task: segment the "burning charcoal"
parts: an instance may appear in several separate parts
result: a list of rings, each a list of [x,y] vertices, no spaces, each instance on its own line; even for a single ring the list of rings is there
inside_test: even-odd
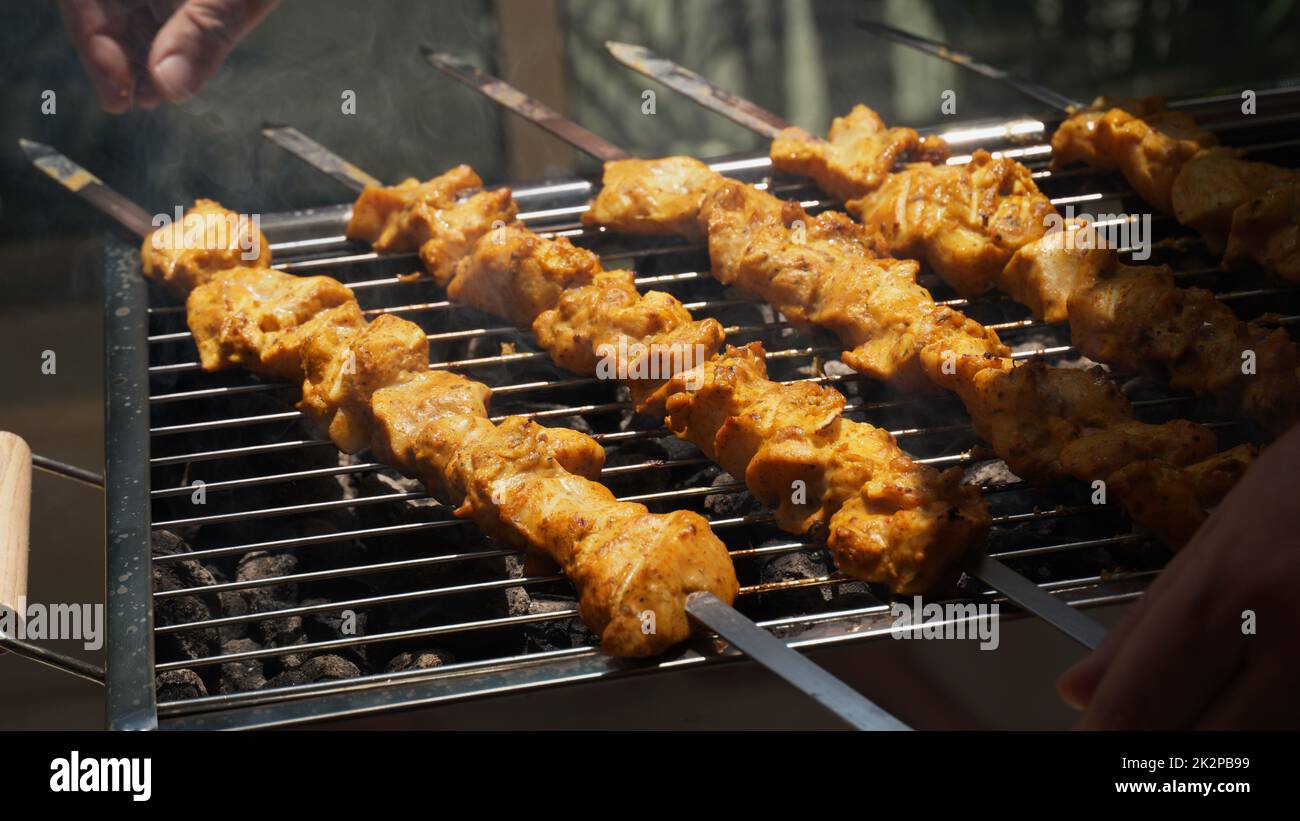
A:
[[[226,591],[218,594],[220,605],[220,612],[227,617],[236,617],[245,615],[250,612],[247,600],[240,591]],[[248,625],[244,623],[238,623],[220,628],[222,641],[227,641],[246,637],[248,632]]]
[[[284,648],[306,643],[307,639],[303,627],[303,619],[298,616],[288,616],[254,623],[250,632],[253,638],[265,647],[273,647]],[[287,668],[295,667],[306,661],[306,655],[299,653],[291,653],[272,657],[272,663]]]
[[[762,584],[773,584],[819,578],[829,575],[834,569],[825,551],[801,551],[779,554],[769,559],[762,567],[760,577]],[[785,590],[769,594],[783,606],[803,609],[822,609],[831,596],[831,591],[825,586],[812,586]],[[782,540],[773,540],[774,545]]]
[[[366,634],[368,616],[365,609],[345,612],[341,611],[326,611],[307,615],[301,621],[308,640],[312,642],[346,639]],[[367,653],[368,645],[340,648],[339,652],[362,669],[368,669],[370,665]],[[321,598],[305,599],[300,603],[304,606],[326,605],[330,600]]]
[[[202,679],[193,670],[187,669],[165,671],[156,677],[156,695],[158,702],[178,701],[207,696],[208,691]]]
[[[215,628],[158,634],[156,649],[159,660],[166,661],[197,659],[216,654],[221,638]],[[202,596],[188,595],[179,597],[159,599],[155,606],[155,622],[159,627],[208,620],[219,607],[219,598],[209,595]],[[216,581],[208,570],[192,559],[153,564],[153,590],[159,592],[186,589],[214,585]],[[158,531],[152,535],[152,551],[155,556],[181,554],[191,552],[189,546],[175,534],[165,531]]]
[[[743,516],[758,511],[760,507],[752,495],[742,490],[729,491],[705,497],[704,507],[709,513],[718,518],[727,518]],[[719,473],[710,484],[714,487],[732,485],[735,481],[728,473]]]
[[[255,658],[241,661],[225,662],[220,667],[220,676],[219,693],[224,694],[260,689],[266,683],[261,660]],[[255,642],[248,639],[235,639],[222,644],[221,650],[223,655],[254,651],[262,648]]]
[[[525,652],[545,651],[567,649],[595,644],[597,639],[578,618],[565,619],[533,623],[525,626]],[[573,598],[543,594],[531,594],[529,612],[535,614],[568,610],[576,607],[577,603]]]
[[[297,667],[283,672],[268,681],[265,687],[270,688],[301,685],[327,681],[354,678],[361,675],[359,669],[349,661],[336,655],[321,655],[310,659]]]
[[[385,668],[385,672],[392,673],[415,669],[427,669],[440,667],[453,662],[454,658],[448,652],[437,650],[427,650],[414,652],[403,652],[391,659]]]
[[[238,582],[254,581],[291,575],[297,570],[297,560],[294,555],[287,553],[269,553],[261,551],[246,553],[239,561],[236,576]],[[250,587],[242,592],[251,607],[259,612],[273,608],[259,606],[269,601],[282,602],[296,602],[298,596],[297,585],[291,582],[282,585]]]

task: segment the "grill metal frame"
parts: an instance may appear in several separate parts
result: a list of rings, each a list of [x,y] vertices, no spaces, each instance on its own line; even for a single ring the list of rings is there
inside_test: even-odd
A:
[[[153,601],[182,595],[271,585],[275,579],[155,594],[151,587],[150,529],[259,518],[284,512],[273,507],[153,521],[151,503],[190,492],[184,483],[153,488],[151,469],[231,457],[219,448],[151,457],[153,440],[296,420],[294,410],[151,426],[151,409],[177,402],[209,403],[235,396],[280,390],[242,373],[234,385],[159,392],[154,380],[195,370],[185,331],[149,332],[150,317],[177,317],[177,306],[150,305],[151,289],[140,276],[138,253],[125,243],[110,238],[105,255],[108,584],[108,716],[111,729],[277,727],[448,702],[473,697],[722,662],[738,655],[716,639],[701,636],[670,658],[646,662],[614,660],[586,647],[460,662],[438,668],[155,704],[154,673],[197,666],[195,662],[155,662],[154,639],[185,627],[153,627]],[[342,239],[350,203],[306,211],[262,216],[279,269],[304,273],[329,272],[337,266],[386,264],[401,258],[358,251]],[[759,620],[794,647],[810,648],[890,635],[892,620],[887,602],[869,606]],[[584,180],[515,189],[525,220],[537,230],[583,239],[598,233],[582,229],[575,219],[592,186]],[[1158,570],[1061,577],[1041,585],[1077,607],[1127,601],[1139,595]],[[197,549],[185,558],[217,558],[259,549],[287,550],[334,541],[473,526],[443,520]],[[772,344],[789,326],[775,317],[755,328],[728,327],[729,334],[760,337],[774,359],[835,358],[840,348],[827,338],[804,334]],[[638,287],[691,288],[682,299],[694,310],[724,310],[750,300],[734,297],[693,299],[708,274],[674,271],[638,276]],[[1122,531],[1109,537],[1013,547],[990,552],[999,559],[1034,559],[1063,552],[1140,544],[1143,537]],[[639,261],[688,249],[677,241],[647,242],[600,237],[602,259]],[[458,550],[417,559],[293,575],[296,581],[392,571],[453,560]],[[1062,203],[1108,203],[1125,194],[1110,176],[1073,172],[1090,192],[1056,198]],[[596,381],[551,369],[553,377],[502,387],[488,380],[497,396],[585,386]],[[472,338],[529,337],[499,323],[430,333],[431,343],[456,343]],[[771,168],[765,156],[743,155],[713,163],[719,171],[751,182],[765,179]],[[878,401],[849,396],[852,417],[948,399],[896,395]],[[531,414],[541,422],[616,411],[625,406],[610,390],[610,402],[543,409]],[[209,627],[376,603],[360,599],[203,622]],[[545,353],[435,361],[433,367],[464,369],[545,361]],[[622,498],[689,501],[735,489],[736,484],[686,487]],[[1087,514],[1091,511],[1069,506],[1002,515],[994,523],[1007,525]],[[305,433],[288,441],[235,448],[238,453],[278,453],[329,445]],[[817,547],[809,538],[786,535],[785,542],[735,550],[732,555],[755,557]],[[906,450],[912,438],[969,431],[968,421],[953,425],[907,425],[894,430]],[[363,458],[360,464],[290,471],[296,479],[364,473],[384,468]],[[402,504],[423,494],[396,492],[373,497],[322,502],[317,507]],[[829,205],[803,183],[780,179],[771,183],[782,196],[798,196],[809,209]],[[210,492],[237,492],[286,481],[286,475],[268,475],[209,485]],[[469,586],[484,591],[552,582],[555,577],[487,579]],[[762,592],[836,585],[848,580],[835,576],[763,585]],[[608,445],[667,433],[640,429],[595,432],[595,438]],[[980,455],[969,449],[917,459],[935,465],[972,465]],[[406,314],[467,311],[438,298],[400,308]],[[1015,318],[991,325],[1004,333],[1063,331]],[[369,290],[394,286],[392,276],[346,281],[364,301]],[[489,627],[482,621],[402,631],[427,636]],[[1017,356],[1065,357],[1074,351],[1067,343],[1017,351]],[[1134,401],[1140,411],[1187,402],[1187,398],[1163,394]],[[1223,297],[1245,299],[1298,292],[1290,288],[1253,287]],[[946,304],[973,308],[1010,302],[997,293],[970,300],[948,299]],[[719,531],[763,522],[762,514],[712,520]],[[162,345],[190,358],[149,366],[150,352]],[[513,625],[574,615],[564,610],[503,619]],[[380,597],[386,603],[458,591],[416,590]],[[613,478],[666,466],[631,464],[606,468]],[[823,374],[812,379],[825,384],[868,382],[863,376]],[[1022,484],[984,486],[987,494],[1024,492]],[[1184,281],[1214,275],[1214,268],[1181,272]],[[287,654],[283,647],[221,659]],[[513,555],[511,549],[463,553],[476,557]],[[347,645],[389,640],[392,636],[358,636]],[[1000,601],[991,590],[974,589],[975,600]],[[1009,120],[962,125],[966,129],[1005,126]],[[1234,429],[1235,423],[1201,418],[1219,428]],[[937,291],[938,280],[927,275],[922,282]],[[948,417],[965,419],[958,403]],[[1021,615],[1008,606],[1002,617]]]

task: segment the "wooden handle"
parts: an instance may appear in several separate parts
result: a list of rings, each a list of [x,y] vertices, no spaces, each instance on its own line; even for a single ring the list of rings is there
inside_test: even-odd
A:
[[[32,461],[30,449],[23,439],[11,433],[0,431],[0,604],[17,609],[20,598],[26,595],[27,588]]]

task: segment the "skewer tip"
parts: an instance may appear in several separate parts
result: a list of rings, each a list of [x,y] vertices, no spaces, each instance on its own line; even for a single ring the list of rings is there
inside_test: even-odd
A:
[[[48,145],[24,138],[18,140],[20,147],[28,158],[34,160],[53,151]]]

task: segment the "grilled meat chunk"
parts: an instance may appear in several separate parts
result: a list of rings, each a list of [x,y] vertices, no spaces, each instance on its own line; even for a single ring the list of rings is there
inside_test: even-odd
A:
[[[844,396],[837,391],[805,382],[781,384],[767,379],[762,345],[753,343],[730,350],[702,365],[695,390],[687,386],[687,375],[678,375],[669,386],[668,408],[670,428],[679,436],[691,441],[735,477],[742,477],[758,499],[774,510],[779,527],[798,534],[817,526],[825,527],[836,566],[856,577],[885,584],[898,593],[922,592],[950,572],[955,561],[982,539],[990,520],[977,488],[959,485],[961,470],[953,469],[943,473],[911,461],[898,447],[888,432],[843,418]]]
[[[271,251],[265,237],[251,218],[237,214],[208,199],[199,199],[184,214],[181,220],[162,227],[147,236],[141,246],[141,260],[144,274],[149,278],[167,286],[182,296],[205,282],[218,271],[242,266],[263,267],[269,265]]]
[[[481,192],[482,181],[472,169],[462,164],[424,183],[412,178],[390,187],[368,187],[356,201],[346,234],[350,239],[367,242],[378,252],[418,252],[423,265],[439,284],[445,287],[453,277],[459,260],[470,252],[479,238],[514,222],[517,211],[511,192],[507,188]]]
[[[1120,171],[1143,199],[1164,213],[1174,213],[1172,190],[1183,165],[1200,151],[1216,144],[1213,134],[1199,127],[1187,113],[1167,109],[1163,98],[1098,100],[1088,109],[1072,116],[1062,123],[1052,137],[1052,162],[1057,166],[1080,162],[1093,167]]]
[[[1223,259],[1226,268],[1249,260],[1279,278],[1292,282],[1300,282],[1300,174],[1294,183],[1276,185],[1259,196],[1243,203],[1233,212],[1229,237]]]
[[[707,192],[724,179],[701,161],[688,157],[674,156],[652,160],[622,160],[605,163],[601,189],[582,218],[585,225],[600,226],[626,233],[654,235],[678,235],[697,240],[704,239],[703,229],[699,222],[699,209]]]
[[[1300,419],[1300,355],[1284,329],[1240,321],[1227,306],[1203,289],[1175,287],[1168,267],[1117,265],[1069,298],[1069,310],[1073,341],[1090,358],[1132,371],[1157,371],[1175,388],[1214,396],[1224,410],[1254,420],[1278,435]],[[1254,370],[1242,366],[1252,360]]]
[[[894,165],[906,159],[918,162],[941,163],[949,156],[947,144],[935,136],[921,138],[914,129],[903,127],[887,128],[877,113],[866,106],[856,105],[848,114],[833,120],[826,140],[820,139],[797,127],[783,129],[772,142],[770,156],[776,170],[811,178],[824,190],[843,200],[861,197],[875,190],[891,174]]]
[[[838,212],[825,212],[811,217],[795,202],[784,203],[770,195],[735,181],[727,181],[714,189],[704,205],[714,277],[760,296],[793,322],[824,327],[836,334],[846,350],[841,359],[854,368],[905,388],[917,388],[926,383],[916,358],[934,328],[945,323],[952,312],[935,304],[929,292],[915,282],[918,265],[877,255],[879,237]],[[981,328],[976,336],[955,346],[1003,356],[1007,352],[994,333]]]
[[[1038,190],[1027,168],[1009,158],[995,158],[981,149],[967,165],[912,164],[887,179],[872,192],[847,204],[846,209],[865,223],[880,231],[891,254],[923,260],[962,295],[970,296],[988,290],[1018,248],[1041,237],[1048,229],[1047,217],[1055,212],[1050,200]]]
[[[255,268],[237,267],[212,275],[207,282],[191,291],[186,303],[188,322],[198,349],[202,367],[209,371],[237,365],[254,372],[296,382],[302,379],[301,349],[314,334],[337,327],[359,328],[364,321],[350,289],[329,277],[299,277],[264,267]]]

